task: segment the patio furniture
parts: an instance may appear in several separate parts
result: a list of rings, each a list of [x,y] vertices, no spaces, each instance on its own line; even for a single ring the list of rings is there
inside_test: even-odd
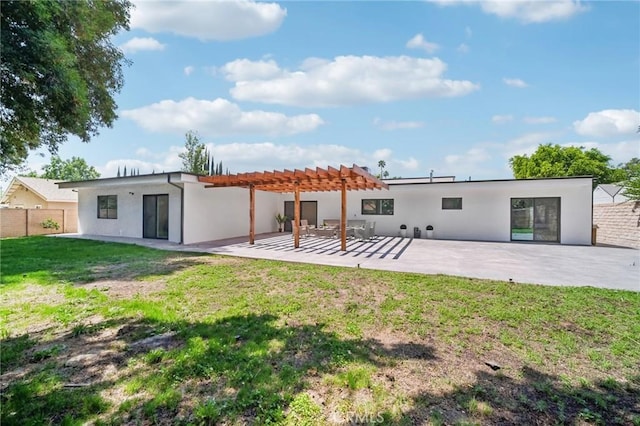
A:
[[[300,229],[299,227],[300,236],[304,237],[308,237],[312,234],[311,230],[315,227],[314,226],[308,224],[308,220],[305,219],[301,219],[300,222]],[[291,220],[292,230],[295,229],[295,222]]]
[[[367,222],[363,228],[354,228],[354,235],[358,240],[363,241],[367,241],[375,237],[375,226],[376,222]]]
[[[358,229],[364,230],[366,224],[366,220],[348,220],[347,223],[346,231],[347,235],[347,238],[355,238],[355,234],[357,228]]]
[[[330,226],[324,226],[322,227],[318,227],[314,229],[313,230],[313,235],[323,238],[333,238],[337,237],[338,230],[336,227]]]
[[[336,229],[340,227],[340,223],[341,223],[340,219],[326,219],[322,221],[324,227],[331,227],[336,228]]]

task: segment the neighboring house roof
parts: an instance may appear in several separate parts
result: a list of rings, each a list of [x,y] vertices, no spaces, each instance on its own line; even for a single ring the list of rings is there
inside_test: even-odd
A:
[[[10,198],[17,189],[22,186],[33,192],[47,202],[77,202],[77,193],[70,189],[61,189],[55,184],[61,181],[30,177],[15,176],[10,183],[1,200],[0,201],[2,203],[8,203]]]
[[[620,186],[612,184],[602,184],[597,186],[600,187],[600,188],[612,197],[615,197],[623,188]]]

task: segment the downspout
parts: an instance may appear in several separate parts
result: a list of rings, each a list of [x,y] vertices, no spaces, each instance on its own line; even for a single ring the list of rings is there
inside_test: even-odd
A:
[[[167,183],[178,188],[180,191],[180,196],[181,202],[180,200],[181,208],[181,214],[180,235],[180,240],[179,244],[183,244],[184,226],[184,188],[172,182],[171,181],[171,174],[167,174]]]

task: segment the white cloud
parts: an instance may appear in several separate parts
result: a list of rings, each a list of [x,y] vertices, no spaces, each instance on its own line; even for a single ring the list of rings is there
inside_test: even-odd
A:
[[[491,157],[485,148],[472,148],[462,155],[449,155],[445,156],[445,162],[449,165],[453,165],[468,164],[466,165],[481,163],[489,160]]]
[[[474,147],[462,154],[451,154],[444,157],[444,164],[438,165],[438,170],[436,170],[436,175],[451,175],[458,176],[456,180],[465,180],[469,177],[478,175],[482,176],[486,175],[490,172],[487,167],[486,163],[490,161],[492,157],[486,148],[480,147]]]
[[[172,155],[162,158],[157,161],[146,161],[134,158],[123,158],[109,161],[103,166],[96,167],[102,178],[113,177],[117,176],[118,169],[120,169],[121,175],[124,173],[124,167],[126,167],[128,175],[130,170],[134,169],[138,170],[140,174],[145,174],[177,171],[181,169],[182,163],[178,156],[178,153],[172,153]]]
[[[383,148],[385,149],[379,149],[374,151],[372,155],[372,158],[376,159],[375,165],[377,166],[379,160],[385,160],[385,161],[390,159],[393,151],[387,148]]]
[[[513,120],[513,116],[511,115],[496,115],[492,116],[491,121],[496,124],[503,124],[509,122]]]
[[[275,3],[265,3],[248,0],[206,1],[151,1],[137,0],[131,15],[131,29],[143,29],[152,33],[169,32],[184,36],[197,38],[201,40],[216,40],[221,41],[242,39],[252,37],[260,36],[274,32],[279,28],[287,14],[286,9]]]
[[[630,109],[610,109],[597,112],[591,112],[582,120],[578,120],[573,123],[574,128],[576,132],[581,135],[593,137],[603,137],[628,134],[632,134],[636,132],[640,125],[640,112]]]
[[[503,78],[503,82],[507,85],[511,87],[521,88],[525,88],[529,86],[528,85],[527,83],[520,79],[514,78]]]
[[[373,122],[374,126],[382,130],[388,131],[400,129],[411,129],[420,128],[424,127],[425,123],[420,121],[384,121],[376,117]]]
[[[626,141],[622,141],[610,143],[592,142],[570,142],[561,145],[564,146],[571,146],[584,147],[587,149],[595,148],[599,150],[603,153],[611,157],[611,162],[616,165],[620,163],[628,162],[631,158],[640,156],[640,140],[632,141],[628,140]]]
[[[120,45],[120,49],[125,53],[135,53],[141,51],[160,51],[164,50],[166,46],[155,39],[150,37],[141,38],[135,37],[124,43],[125,44]]]
[[[395,174],[401,174],[414,170],[417,166],[417,161],[412,158],[406,159],[394,158],[391,150],[386,148],[371,152],[361,150],[337,144],[320,144],[305,146],[294,144],[278,144],[270,142],[250,143],[239,142],[218,144],[204,142],[216,161],[222,161],[224,169],[228,167],[231,173],[271,170],[294,169],[302,169],[306,167],[349,166],[353,164],[369,167],[371,171],[375,173],[378,161],[383,158],[387,163],[389,169],[393,165]],[[116,175],[118,165],[139,168],[141,173],[150,173],[153,169],[157,172],[179,170],[182,163],[178,156],[185,148],[173,145],[168,152],[158,152],[148,155],[151,150],[140,150],[139,159],[125,159],[110,161],[106,166],[99,168],[104,177]]]
[[[190,76],[194,71],[196,69],[192,66],[186,66],[183,71],[186,76]]]
[[[201,134],[213,136],[244,134],[275,135],[287,135],[311,131],[324,124],[320,116],[312,114],[289,116],[280,113],[268,112],[260,110],[248,111],[243,111],[235,104],[220,98],[211,101],[197,99],[190,97],[180,101],[166,100],[136,109],[122,111],[121,115],[136,122],[140,126],[148,130],[156,132],[171,132],[182,133],[191,129],[197,129]]]
[[[535,152],[540,144],[553,143],[561,135],[556,132],[531,132],[509,140],[505,143],[498,144],[497,148],[502,151],[503,157],[508,159],[515,155],[529,155]]]
[[[473,33],[471,28],[468,26],[466,26],[465,29],[465,33],[467,38],[471,38]]]
[[[418,160],[412,157],[411,157],[407,160],[396,160],[397,163],[401,165],[402,168],[408,171],[413,171],[418,169],[419,168],[419,164]]]
[[[388,102],[406,99],[464,96],[479,89],[479,85],[463,80],[449,80],[442,77],[448,66],[439,59],[414,58],[406,56],[392,57],[357,56],[339,56],[330,61],[316,58],[307,59],[298,70],[290,71],[280,68],[273,62],[240,60],[228,64],[219,69],[236,85],[231,90],[232,97],[239,100],[309,107],[314,106],[333,106]]]
[[[416,49],[420,49],[424,50],[428,53],[433,53],[441,47],[436,43],[430,42],[425,39],[422,34],[417,34],[406,43],[406,48]]]
[[[523,118],[523,121],[528,124],[546,124],[558,122],[557,121],[556,117],[544,116],[542,117],[527,117]]]
[[[463,4],[467,5],[480,6],[483,12],[505,18],[510,18],[518,20],[523,23],[540,23],[561,20],[565,20],[577,14],[589,10],[588,6],[583,5],[580,0],[554,0],[550,1],[532,0],[520,0],[516,1],[500,0],[488,0],[484,1],[474,0],[428,0],[443,6],[450,6]]]
[[[250,80],[262,80],[276,78],[284,75],[274,60],[262,61],[251,61],[247,59],[239,59],[228,63],[216,70],[220,72],[225,76],[227,80],[236,82]]]
[[[470,50],[469,46],[467,44],[463,43],[461,43],[457,48],[456,50],[461,53],[468,53]]]

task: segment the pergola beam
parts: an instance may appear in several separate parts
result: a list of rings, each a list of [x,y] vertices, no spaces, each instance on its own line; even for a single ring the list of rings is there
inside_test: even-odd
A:
[[[249,188],[250,194],[250,243],[254,245],[255,233],[255,190],[259,190],[280,193],[294,193],[295,204],[293,229],[294,237],[294,246],[299,248],[300,228],[300,193],[307,192],[341,191],[341,250],[346,251],[346,192],[352,190],[363,190],[388,189],[388,185],[362,168],[354,164],[352,167],[341,165],[339,169],[330,166],[324,169],[318,167],[314,170],[309,168],[290,170],[243,173],[232,175],[204,176],[197,177],[199,181],[206,184],[204,188],[235,187]]]

